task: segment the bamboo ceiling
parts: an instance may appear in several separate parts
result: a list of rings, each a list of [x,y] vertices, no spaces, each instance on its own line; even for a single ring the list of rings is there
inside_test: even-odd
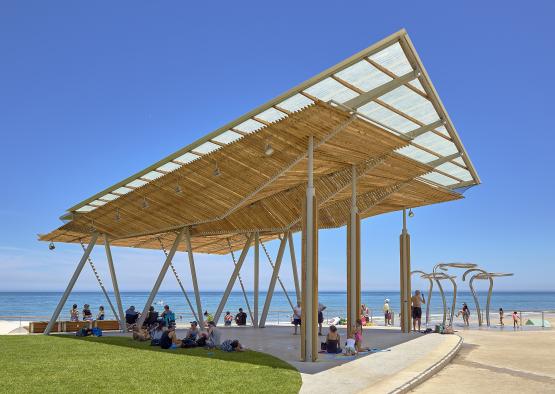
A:
[[[461,198],[458,193],[415,178],[430,172],[433,168],[393,152],[409,144],[406,140],[330,104],[317,102],[309,107],[209,154],[204,156],[90,212],[75,215],[72,220],[50,234],[41,236],[41,240],[63,242],[87,242],[92,231],[108,234],[113,245],[144,248],[160,248],[159,237],[165,245],[169,245],[177,229],[186,225],[192,226],[193,248],[196,252],[225,254],[229,252],[228,236],[234,250],[239,249],[248,231],[259,230],[265,240],[274,238],[287,229],[299,231],[301,210],[307,180],[306,169],[306,154],[308,135],[315,137],[314,170],[316,194],[320,201],[320,228],[342,227],[349,216],[351,193],[351,167],[356,164],[358,177],[357,187],[358,207],[362,217]],[[275,152],[270,156],[263,154],[269,140]],[[217,167],[220,175],[213,174]],[[184,242],[180,249],[185,250]]]
[[[247,232],[259,231],[263,240],[275,239],[286,230],[298,231],[307,178],[306,152],[309,135],[314,136],[314,174],[316,195],[320,202],[319,228],[343,227],[350,214],[352,164],[357,167],[358,207],[362,217],[463,198],[455,190],[479,184],[480,180],[440,99],[406,32],[401,30],[292,89],[273,100],[128,178],[71,207],[62,218],[66,223],[58,229],[39,238],[44,241],[69,242],[88,242],[92,232],[105,233],[113,245],[143,248],[160,248],[160,242],[166,247],[174,240],[176,231],[190,225],[194,252],[224,254],[241,248]]]

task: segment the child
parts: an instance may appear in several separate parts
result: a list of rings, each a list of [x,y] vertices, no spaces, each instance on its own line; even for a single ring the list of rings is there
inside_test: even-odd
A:
[[[100,305],[99,310],[97,317],[97,320],[104,320],[105,316],[104,308],[105,307],[101,306]]]
[[[363,339],[362,330],[362,321],[361,319],[357,319],[356,324],[354,335],[356,349],[358,352],[362,351],[362,343]]]
[[[347,340],[345,345],[344,354],[346,356],[353,356],[357,354],[356,346],[355,343],[355,339],[350,336]]]
[[[520,324],[520,319],[518,314],[517,311],[514,311],[512,315],[513,321],[513,327],[516,329]]]
[[[499,321],[501,326],[504,326],[504,320],[503,322],[504,317],[504,313],[503,308],[499,308]]]
[[[224,317],[224,323],[226,327],[231,326],[233,320],[233,316],[231,315],[229,311],[227,311],[225,316]]]
[[[73,304],[72,308],[70,311],[70,321],[75,322],[79,321],[79,312],[77,304]]]

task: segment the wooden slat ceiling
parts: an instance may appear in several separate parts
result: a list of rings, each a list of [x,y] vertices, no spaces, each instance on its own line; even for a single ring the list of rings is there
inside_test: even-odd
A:
[[[192,245],[194,252],[221,254],[229,253],[228,238],[233,250],[240,249],[249,231],[260,231],[262,240],[276,239],[284,230],[299,231],[301,210],[307,180],[306,167],[306,153],[308,137],[313,134],[315,143],[314,160],[314,172],[316,195],[320,202],[320,228],[331,228],[343,226],[349,216],[352,166],[357,166],[358,180],[357,185],[358,207],[363,218],[397,210],[459,199],[461,195],[445,188],[441,188],[416,178],[431,171],[432,167],[397,154],[394,150],[409,145],[406,140],[330,104],[318,101],[311,106],[208,154],[90,212],[74,214],[72,220],[50,233],[40,236],[40,240],[72,243],[89,240],[91,232],[97,231],[109,235],[112,245],[141,248],[160,249],[160,239],[168,248],[175,237],[176,229],[191,225]],[[263,152],[269,142],[275,150],[270,157]],[[184,242],[179,249],[186,250]],[[214,175],[217,168],[221,174]]]

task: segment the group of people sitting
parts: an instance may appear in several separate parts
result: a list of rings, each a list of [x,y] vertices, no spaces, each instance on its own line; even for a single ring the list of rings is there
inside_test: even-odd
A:
[[[347,356],[351,355],[355,355],[359,352],[369,350],[362,347],[363,339],[363,324],[361,319],[357,319],[355,328],[353,332],[347,336],[345,343],[345,348],[341,350],[341,338],[335,325],[330,326],[326,338],[326,342],[322,342],[321,346],[321,350],[328,353],[335,354],[342,353]]]
[[[140,341],[146,341],[150,340],[152,346],[159,346],[163,349],[190,348],[201,347],[209,349],[219,348],[221,350],[229,352],[237,351],[238,353],[245,350],[238,340],[229,339],[222,342],[220,340],[220,333],[213,320],[209,321],[205,331],[201,330],[197,321],[192,321],[189,328],[182,339],[178,339],[175,328],[175,324],[166,325],[166,321],[162,319],[149,328],[143,327],[135,327],[133,331],[133,339]]]
[[[91,321],[95,320],[93,316],[91,309],[89,304],[84,304],[82,311],[80,312],[77,304],[73,304],[70,313],[70,321],[75,322],[80,321],[79,316],[82,315],[82,321]],[[96,320],[105,320],[105,315],[104,306],[100,306],[96,318]]]

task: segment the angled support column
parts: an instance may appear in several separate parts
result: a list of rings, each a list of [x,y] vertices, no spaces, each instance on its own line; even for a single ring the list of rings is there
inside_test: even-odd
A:
[[[265,327],[265,324],[269,310],[275,287],[278,277],[287,241],[287,234],[285,234],[281,241],[273,271],[268,290],[266,297],[265,302],[262,313],[259,326],[261,327]]]
[[[185,233],[185,238],[191,274],[195,297],[197,309],[198,322],[201,328],[204,327],[203,313],[197,277],[191,241],[190,228],[186,226]]]
[[[255,231],[254,238],[254,274],[253,272],[254,280],[254,295],[253,293],[254,301],[254,313],[253,326],[257,329],[259,326],[259,274],[260,256],[259,233]],[[263,323],[261,327],[264,327]]]
[[[255,326],[255,322],[248,298],[245,289],[242,279],[241,275],[242,274],[238,273],[238,278],[243,295],[248,311],[253,327]],[[234,252],[233,252],[229,238],[227,238],[228,245],[230,250],[230,253],[235,267],[237,264]]]
[[[171,263],[184,234],[186,228],[182,228],[177,235],[171,248],[166,258],[158,277],[148,298],[142,313],[137,322],[137,327],[142,327],[143,324],[148,314],[149,309],[153,302],[155,297],[158,292],[162,282],[169,267]]]
[[[51,332],[54,325],[60,314],[63,307],[77,280],[81,273],[83,268],[86,263],[89,256],[98,239],[98,233],[94,233],[92,236],[91,241],[87,247],[81,259],[78,264],[74,273],[69,282],[67,287],[62,296],[43,334],[49,335]]]
[[[360,217],[358,213],[357,202],[357,191],[356,187],[357,177],[356,166],[352,166],[351,204],[350,217],[347,223],[347,315],[347,329],[348,335],[352,334],[356,328],[356,320],[359,318],[360,304]]]
[[[292,265],[292,269],[295,287],[296,297],[297,304],[301,301],[301,295],[299,281],[297,265],[296,258],[293,241],[293,237],[291,232],[289,232],[288,235],[288,240],[290,252],[290,257]]]
[[[400,237],[400,290],[401,326],[401,330],[403,333],[407,333],[411,331],[411,279],[410,271],[411,273],[410,264],[410,236],[407,230],[406,223],[406,209],[403,209],[403,228]]]
[[[125,332],[126,327],[126,323],[120,294],[112,256],[108,236],[104,233],[104,242],[107,259],[112,282],[113,289],[116,300],[118,311],[121,332]]]
[[[230,293],[232,290],[236,279],[243,264],[244,260],[245,260],[254,237],[254,233],[250,233],[247,239],[240,256],[238,261],[230,278],[226,288],[223,295],[222,299],[214,315],[214,322],[217,323],[222,312],[224,308]]]
[[[308,178],[306,196],[306,200],[303,205],[302,237],[303,241],[302,248],[302,308],[301,343],[301,361],[315,362],[318,357],[318,340],[317,334],[318,326],[317,322],[318,308],[318,205],[315,194],[315,190],[313,180],[313,151],[314,145],[313,136],[310,136],[308,146],[308,165],[307,172]]]

